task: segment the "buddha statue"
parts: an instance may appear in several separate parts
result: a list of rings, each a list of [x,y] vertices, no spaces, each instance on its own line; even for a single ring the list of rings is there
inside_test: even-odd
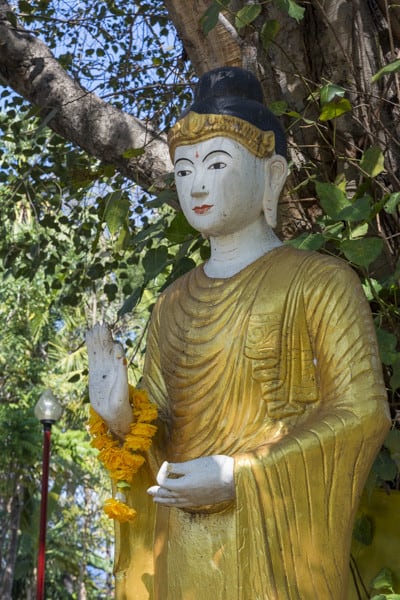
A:
[[[263,103],[261,87],[255,76],[239,68],[225,67],[210,72],[201,77],[193,103],[168,134],[180,206],[190,224],[210,240],[211,255],[207,261],[175,281],[160,296],[152,312],[142,384],[158,408],[158,431],[128,498],[138,511],[136,521],[116,525],[116,599],[121,600],[312,600],[346,600],[349,581],[349,558],[353,521],[368,472],[390,424],[373,322],[357,276],[343,260],[282,244],[273,231],[276,224],[278,200],[287,176],[286,145],[283,127]],[[117,437],[124,438],[132,418],[123,353],[105,325],[97,325],[87,334],[90,400]]]

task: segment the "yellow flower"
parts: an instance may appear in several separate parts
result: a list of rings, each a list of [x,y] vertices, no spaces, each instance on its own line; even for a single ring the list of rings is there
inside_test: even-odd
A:
[[[138,423],[139,422],[148,422],[153,421],[157,418],[158,412],[156,407],[154,406],[148,406],[140,410],[134,411],[135,416],[137,416]]]
[[[117,500],[110,498],[105,501],[104,506],[104,511],[109,517],[117,520],[122,523],[134,520],[136,516],[137,512],[125,504]]]
[[[149,403],[149,401],[148,396],[145,390],[141,389],[134,388],[130,388],[130,400],[134,407],[138,409],[145,405],[146,407]]]
[[[126,446],[133,451],[147,451],[150,447],[152,442],[151,438],[145,438],[139,435],[128,434],[125,439]]]
[[[119,444],[114,440],[107,434],[102,435],[98,435],[98,436],[93,438],[91,442],[91,446],[98,449],[99,450],[103,450],[101,449],[106,448],[113,447],[114,447]]]
[[[153,437],[157,430],[157,427],[153,425],[146,423],[136,423],[132,425],[132,426],[129,433],[133,435],[138,436]]]
[[[151,445],[151,439],[156,432],[157,427],[149,423],[157,418],[157,408],[151,403],[145,390],[138,390],[130,387],[130,401],[133,408],[133,421],[129,431],[123,443],[112,436],[108,429],[107,425],[97,413],[91,408],[88,423],[89,431],[92,436],[91,445],[99,450],[98,458],[109,472],[110,476],[114,482],[129,482],[145,461],[145,457],[137,452],[145,452]],[[122,522],[133,519],[136,514],[134,510],[117,500],[111,499],[106,501],[104,510],[109,516]]]
[[[106,434],[108,429],[105,423],[101,417],[96,413],[92,407],[90,407],[90,414],[88,424],[92,436]]]

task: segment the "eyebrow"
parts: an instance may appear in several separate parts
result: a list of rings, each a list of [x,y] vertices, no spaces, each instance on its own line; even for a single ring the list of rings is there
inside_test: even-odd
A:
[[[180,158],[175,161],[175,165],[176,165],[181,161],[183,161],[190,162],[191,164],[195,164],[191,160],[185,157],[181,157],[183,158]]]
[[[232,158],[231,154],[228,152],[221,149],[222,150],[215,150],[210,152],[204,157],[203,162],[209,157],[213,154],[221,154],[221,153],[226,155]]]

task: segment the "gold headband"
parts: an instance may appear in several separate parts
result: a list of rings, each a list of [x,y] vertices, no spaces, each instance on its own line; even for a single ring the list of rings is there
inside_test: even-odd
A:
[[[207,140],[220,135],[221,136],[228,137],[240,143],[245,147],[253,154],[260,158],[269,157],[274,153],[275,145],[275,135],[273,131],[263,131],[250,123],[240,118],[234,116],[221,114],[200,114],[193,112],[189,112],[185,117],[177,122],[170,130],[168,136],[169,149],[172,162],[174,162],[174,157],[175,151],[178,146],[187,145]]]

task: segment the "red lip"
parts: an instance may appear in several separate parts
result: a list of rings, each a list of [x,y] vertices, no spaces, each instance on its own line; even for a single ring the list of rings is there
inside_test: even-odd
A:
[[[199,206],[195,206],[192,210],[197,214],[204,214],[210,210],[213,206],[214,205],[207,205],[206,204]]]

